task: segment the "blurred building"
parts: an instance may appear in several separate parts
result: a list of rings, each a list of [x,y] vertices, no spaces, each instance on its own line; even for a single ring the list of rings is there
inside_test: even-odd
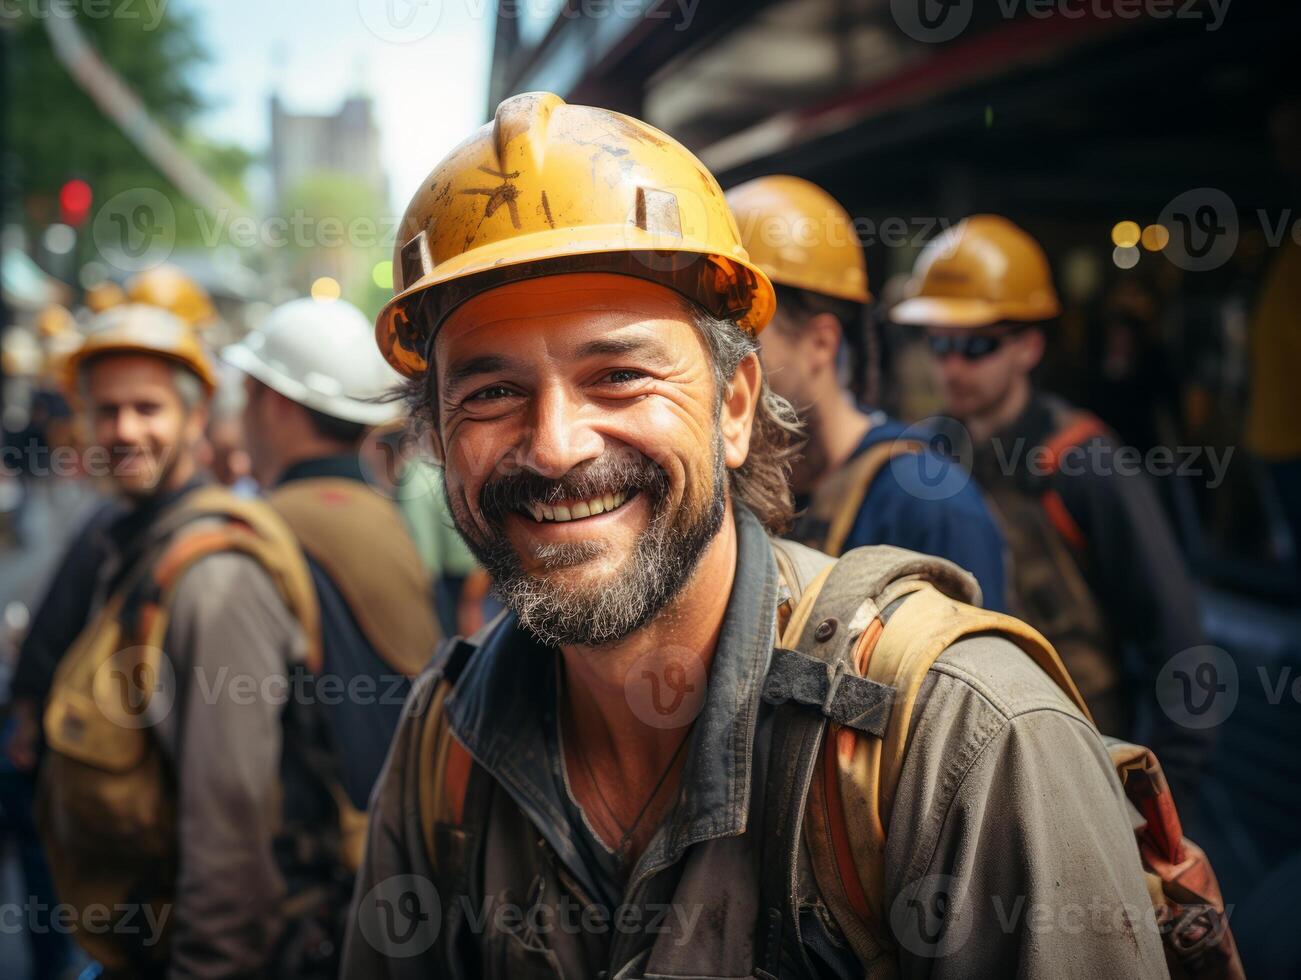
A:
[[[373,190],[376,200],[388,200],[387,178],[380,165],[380,140],[371,98],[356,95],[345,100],[337,113],[324,115],[300,114],[287,111],[276,94],[270,98],[271,130],[270,163],[275,194],[278,201],[306,178],[322,172],[329,172],[349,176]]]

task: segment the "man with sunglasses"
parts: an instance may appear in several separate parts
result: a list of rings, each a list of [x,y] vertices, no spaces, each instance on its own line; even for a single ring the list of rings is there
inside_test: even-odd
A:
[[[922,445],[902,423],[870,407],[873,394],[868,379],[879,369],[867,313],[871,301],[864,255],[850,215],[821,187],[793,175],[771,175],[745,182],[726,193],[746,250],[776,286],[777,309],[772,328],[760,337],[760,355],[774,391],[791,402],[804,420],[808,438],[790,473],[799,515],[788,537],[836,557],[858,546],[886,544],[947,558],[977,577],[985,608],[1005,610],[1004,541],[979,492],[960,467]]]
[[[1191,807],[1196,777],[1207,748],[1206,730],[1178,724],[1152,702],[1163,666],[1172,656],[1202,644],[1194,591],[1170,526],[1132,450],[1122,449],[1100,419],[1036,388],[1031,376],[1044,354],[1047,335],[1061,311],[1046,255],[1033,238],[1004,217],[977,214],[952,227],[925,247],[914,270],[911,295],[891,312],[893,321],[924,328],[953,423],[947,433],[959,455],[970,458],[973,474],[1003,525],[1011,556],[1010,602],[1013,612],[1041,630],[1059,651],[1103,732],[1133,738],[1139,718],[1150,717],[1154,730],[1144,736],[1163,761],[1178,803]]]

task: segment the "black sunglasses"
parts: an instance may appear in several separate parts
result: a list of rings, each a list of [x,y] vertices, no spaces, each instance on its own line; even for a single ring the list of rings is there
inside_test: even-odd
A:
[[[968,361],[976,361],[988,356],[998,350],[1007,339],[1022,331],[1018,329],[998,334],[929,334],[927,338],[931,353],[938,358],[943,358],[951,353],[956,354]]]

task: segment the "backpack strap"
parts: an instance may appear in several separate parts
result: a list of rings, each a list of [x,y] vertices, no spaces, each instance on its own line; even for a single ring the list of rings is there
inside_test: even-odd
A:
[[[885,835],[919,689],[932,664],[951,644],[966,635],[997,630],[1019,644],[1083,706],[1051,648],[1036,632],[1013,619],[966,604],[980,594],[973,578],[948,562],[885,546],[851,550],[811,583],[791,614],[765,686],[764,699],[777,704],[765,812],[758,975],[777,978],[806,965],[799,930],[798,870],[801,842],[807,845],[818,893],[863,965],[894,953],[883,909]]]
[[[854,842],[851,850],[858,888],[863,900],[856,912],[866,909],[878,941],[890,941],[885,931],[884,884],[884,854],[890,814],[910,740],[914,709],[922,685],[933,664],[955,643],[967,636],[995,633],[1009,640],[1026,653],[1089,719],[1088,709],[1053,648],[1035,629],[1011,617],[972,606],[948,596],[928,584],[910,593],[886,618],[879,637],[864,663],[866,677],[895,690],[895,707],[881,738],[862,738],[843,730],[836,733],[834,752],[829,748],[824,768],[826,798],[853,802],[828,809],[829,829],[834,841]],[[843,880],[847,869],[840,865],[836,877]]]
[[[169,516],[164,532],[175,535],[153,567],[152,577],[158,599],[169,595],[184,571],[204,556],[223,551],[240,551],[253,557],[269,575],[303,632],[307,645],[306,665],[315,673],[320,671],[322,663],[319,611],[315,590],[306,561],[289,526],[263,501],[237,497],[221,486],[204,486],[186,495]],[[181,533],[185,526],[208,518],[215,519],[213,527],[201,527]]]
[[[1046,455],[1044,463],[1048,477],[1060,471],[1063,456],[1070,450],[1085,445],[1096,437],[1108,435],[1109,430],[1103,421],[1091,413],[1078,412],[1043,444]],[[1050,487],[1041,493],[1041,503],[1053,527],[1070,546],[1079,552],[1087,548],[1087,540],[1082,530],[1069,511],[1059,492]]]
[[[973,597],[979,593],[973,578],[950,563],[886,546],[855,549],[817,573],[794,606],[775,652],[764,690],[764,699],[775,706],[765,793],[756,976],[777,980],[793,970],[812,973],[800,936],[798,867],[804,820],[828,722],[880,738],[893,712],[894,692],[889,685],[865,678],[857,657],[861,647],[876,641],[879,598],[908,583],[917,588],[928,579],[940,581],[958,594]]]
[[[834,556],[841,554],[868,493],[881,470],[896,457],[923,452],[924,445],[911,440],[886,440],[874,444],[852,458],[821,481],[813,492],[809,508],[798,518],[791,536],[804,544]]]
[[[466,822],[467,803],[471,803],[471,785],[477,768],[471,755],[451,731],[444,711],[445,703],[470,659],[508,614],[503,611],[469,638],[457,636],[442,642],[422,677],[435,688],[423,716],[418,745],[419,772],[432,774],[432,778],[420,780],[418,806],[426,853],[434,870],[440,872],[438,865],[437,828],[441,825],[460,825]]]

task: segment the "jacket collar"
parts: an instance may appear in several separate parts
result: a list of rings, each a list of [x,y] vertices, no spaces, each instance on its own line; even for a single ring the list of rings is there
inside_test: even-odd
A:
[[[359,457],[355,452],[303,460],[295,463],[285,469],[276,482],[277,486],[303,479],[326,478],[340,478],[364,481],[365,477]]]

